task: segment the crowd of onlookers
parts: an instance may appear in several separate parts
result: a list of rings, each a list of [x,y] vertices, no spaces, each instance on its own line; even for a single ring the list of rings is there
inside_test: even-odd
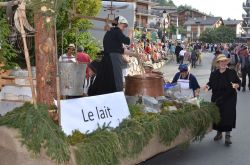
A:
[[[153,40],[145,39],[140,38],[137,42],[132,43],[127,47],[132,50],[138,49],[137,53],[144,56],[140,57],[142,63],[151,64],[159,62],[163,60],[169,60],[176,61],[177,64],[189,63],[191,67],[196,68],[197,64],[201,64],[201,52],[210,52],[214,54],[213,61],[211,67],[211,71],[216,70],[216,58],[218,54],[223,54],[230,59],[228,66],[230,69],[234,69],[239,75],[242,79],[242,91],[246,91],[246,76],[249,80],[248,87],[250,91],[250,57],[248,48],[245,44],[237,43],[233,44],[229,43],[223,44],[221,43],[213,44],[197,42],[187,42],[171,40],[164,41],[158,40],[160,42],[154,42]],[[78,47],[77,52],[75,57],[66,55],[67,54],[73,54],[71,50],[75,51],[75,47],[73,44],[68,46],[68,52],[60,57],[59,61],[69,61],[88,62],[86,63],[92,62],[87,54],[83,52],[85,50],[81,47]],[[123,55],[124,70],[124,76],[128,75],[127,74],[130,61],[130,57],[127,55]],[[89,76],[90,68],[88,66],[87,72],[87,76]]]
[[[242,79],[242,85],[241,83],[242,89],[242,91],[246,91],[246,78],[248,75],[248,87],[250,91],[250,57],[248,47],[247,45],[240,43],[236,43],[234,44],[215,44],[214,61],[219,54],[224,54],[230,60],[228,66],[230,69],[234,69]],[[217,66],[216,66],[214,62],[213,63],[211,69],[211,70],[215,70]]]

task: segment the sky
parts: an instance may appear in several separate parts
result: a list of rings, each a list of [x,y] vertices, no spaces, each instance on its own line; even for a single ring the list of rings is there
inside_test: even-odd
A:
[[[194,8],[198,9],[198,10],[207,14],[212,14],[215,16],[219,16],[223,18],[224,19],[230,18],[233,19],[237,19],[242,20],[242,14],[245,14],[245,12],[242,7],[243,2],[246,2],[246,0],[173,0],[173,1],[177,6],[186,4],[191,6]]]

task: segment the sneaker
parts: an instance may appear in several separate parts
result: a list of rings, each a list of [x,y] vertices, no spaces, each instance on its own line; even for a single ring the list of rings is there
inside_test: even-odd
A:
[[[242,92],[245,92],[246,90],[245,86],[244,88],[243,86]]]
[[[214,141],[217,141],[222,139],[222,133],[217,133],[215,137],[214,136]]]
[[[232,143],[232,142],[230,138],[231,136],[230,135],[226,135],[225,138],[225,145],[231,145]]]

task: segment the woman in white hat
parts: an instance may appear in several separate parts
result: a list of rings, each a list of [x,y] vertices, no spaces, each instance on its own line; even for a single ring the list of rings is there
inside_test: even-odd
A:
[[[211,73],[209,80],[205,88],[205,90],[209,90],[210,89],[212,90],[212,94],[211,101],[215,103],[219,108],[220,115],[221,119],[219,123],[216,124],[214,123],[212,128],[218,132],[214,138],[214,142],[222,139],[222,132],[226,132],[225,135],[225,144],[228,145],[232,144],[230,137],[231,137],[230,133],[232,130],[236,125],[236,114],[237,92],[237,88],[239,91],[241,83],[241,82],[235,70],[232,70],[226,67],[229,62],[229,59],[223,54],[221,54],[217,56],[216,61],[217,69]]]
[[[127,19],[122,16],[119,16],[114,19],[113,27],[108,31],[106,33],[103,40],[104,54],[101,65],[100,74],[98,74],[97,81],[101,81],[102,82],[99,90],[99,94],[103,94],[121,91],[123,91],[123,83],[122,64],[123,64],[122,57],[123,54],[127,54],[130,55],[131,53],[125,49],[124,49],[123,45],[129,45],[130,43],[130,37],[126,36],[124,33],[125,29],[128,27],[128,23]]]

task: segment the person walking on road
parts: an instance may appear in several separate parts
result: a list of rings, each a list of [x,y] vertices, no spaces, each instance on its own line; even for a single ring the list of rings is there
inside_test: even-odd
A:
[[[192,68],[196,68],[196,64],[198,57],[198,55],[195,49],[193,49],[191,53],[191,59],[190,57],[191,62],[191,66]]]
[[[183,64],[184,60],[184,56],[186,52],[186,50],[184,49],[182,49],[179,54],[179,63],[182,64]]]
[[[181,48],[181,43],[178,43],[175,49],[175,52],[177,64],[179,64],[180,59],[179,58],[179,54],[181,50],[183,50],[182,46]]]
[[[234,70],[238,73],[239,66],[240,64],[240,60],[239,56],[235,53],[235,49],[233,48],[231,48],[229,53],[227,57],[228,59],[229,57],[230,61],[228,65],[229,68]]]
[[[249,52],[247,48],[248,47],[246,47],[241,50],[243,51],[240,51],[240,55],[241,53],[240,58],[241,69],[242,79],[242,91],[245,92],[246,90],[246,78],[248,74],[248,81],[249,79],[248,85],[249,91],[250,89],[250,59]]]
[[[212,72],[210,75],[209,81],[205,87],[206,92],[210,89],[212,90],[212,94],[211,101],[215,103],[218,106],[220,114],[221,119],[219,123],[217,124],[213,123],[213,129],[217,130],[217,134],[214,138],[214,142],[215,141],[221,140],[223,136],[221,132],[226,132],[225,135],[225,144],[228,145],[232,144],[230,132],[231,132],[234,127],[235,129],[236,123],[236,112],[237,94],[237,90],[240,90],[241,82],[235,70],[232,70],[226,67],[229,62],[229,59],[223,54],[219,54],[216,59],[217,67],[218,69]]]

